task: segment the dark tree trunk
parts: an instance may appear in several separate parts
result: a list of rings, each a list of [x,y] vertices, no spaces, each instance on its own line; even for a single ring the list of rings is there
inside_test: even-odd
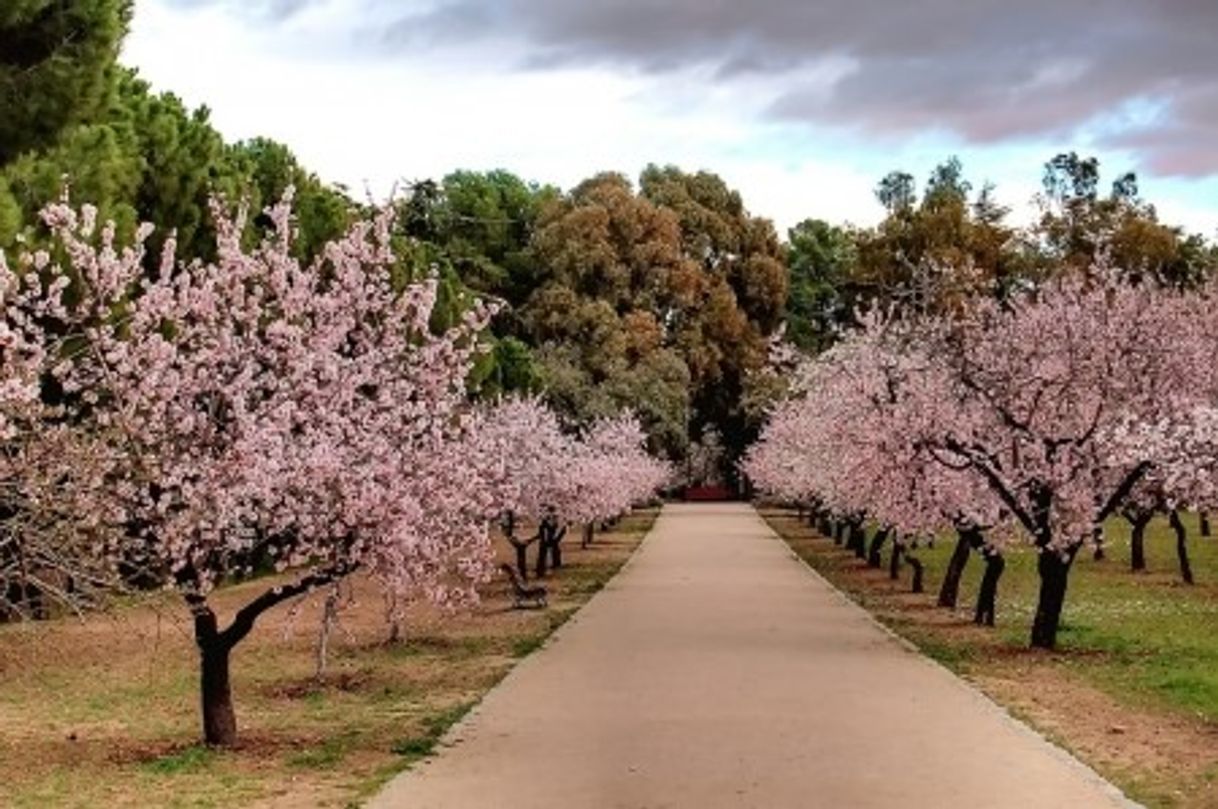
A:
[[[951,609],[956,607],[961,579],[968,562],[971,548],[973,544],[972,536],[976,529],[957,529],[958,538],[944,576],[937,602],[938,606]]]
[[[1194,579],[1188,554],[1187,541],[1187,533],[1177,510],[1173,510],[1170,514],[1169,521],[1176,536],[1176,547],[1181,576],[1185,584],[1194,585]]]
[[[1032,628],[1031,645],[1036,648],[1051,649],[1055,648],[1068,582],[1068,575],[1077,547],[1063,559],[1058,553],[1045,549],[1041,550],[1038,561],[1038,571],[1040,579],[1040,586],[1037,607]]]
[[[850,528],[848,548],[853,551],[856,557],[860,559],[865,559],[867,555],[866,542],[866,532],[861,521],[856,521],[851,524]]]
[[[357,565],[339,564],[334,567],[317,571],[289,584],[279,585],[265,591],[239,609],[228,627],[219,631],[216,615],[203,596],[190,593],[185,597],[193,615],[196,641],[200,654],[200,690],[204,739],[208,745],[231,746],[236,743],[237,730],[231,690],[230,659],[233,648],[252,631],[256,621],[263,613],[279,604],[320,587],[337,581],[355,570]]]
[[[924,572],[923,565],[917,557],[911,555],[907,555],[906,560],[913,570],[913,576],[911,586],[911,593],[919,594],[924,592]]]
[[[877,569],[882,567],[882,549],[887,539],[891,529],[887,528],[878,529],[871,542],[867,557],[868,566]]]
[[[513,542],[516,558],[516,566],[522,581],[528,581],[527,544]]]
[[[1145,532],[1150,520],[1150,514],[1126,517],[1131,523],[1131,571],[1140,572],[1146,570],[1145,545]]]
[[[903,544],[899,541],[894,539],[890,553],[889,570],[889,576],[891,580],[898,580],[899,578],[901,563],[901,558],[903,551]]]
[[[834,526],[833,535],[834,545],[842,545],[844,539],[847,526],[845,520],[837,520]]]
[[[215,615],[210,608],[203,607],[195,612],[195,634],[201,657],[201,702],[203,722],[204,740],[208,745],[231,746],[236,743],[236,722],[231,692],[230,663],[231,644],[219,633]]]
[[[543,536],[538,542],[538,551],[535,569],[537,578],[544,578],[547,572],[548,559],[549,553],[548,543]]]
[[[1199,513],[1199,530],[1201,537],[1211,537],[1211,526],[1208,517],[1208,513],[1204,511]]]
[[[985,553],[986,567],[979,590],[974,619],[976,625],[995,626],[997,587],[1005,567],[1005,560],[999,552],[991,550]]]
[[[551,567],[556,570],[560,569],[562,566],[561,543],[559,540],[555,540],[550,543]]]
[[[581,548],[585,549],[589,547],[593,540],[594,536],[594,532],[592,523],[588,523],[584,525],[581,537]]]

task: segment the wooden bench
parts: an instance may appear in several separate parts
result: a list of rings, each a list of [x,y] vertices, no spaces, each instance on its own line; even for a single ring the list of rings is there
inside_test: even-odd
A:
[[[513,608],[543,608],[547,606],[547,589],[543,586],[527,586],[522,582],[516,569],[506,563],[500,565],[499,569],[504,572],[511,584],[513,593]]]

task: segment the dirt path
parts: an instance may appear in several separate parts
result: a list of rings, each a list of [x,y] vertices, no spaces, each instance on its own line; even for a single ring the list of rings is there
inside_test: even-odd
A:
[[[392,782],[371,806],[410,809],[489,807],[548,809],[771,807],[1091,807],[1123,805],[1119,793],[1071,758],[1043,741],[940,667],[909,651],[800,563],[748,505],[667,506],[651,534],[627,568],[538,654],[522,663],[453,734],[454,746]]]

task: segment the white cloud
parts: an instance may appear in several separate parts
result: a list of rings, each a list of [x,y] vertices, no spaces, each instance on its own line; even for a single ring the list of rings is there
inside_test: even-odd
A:
[[[480,60],[469,46],[413,58],[407,53],[386,54],[370,32],[365,54],[355,51],[334,32],[355,27],[344,15],[344,0],[313,4],[276,26],[237,11],[233,5],[141,0],[123,61],[139,68],[156,89],[174,91],[190,105],[209,105],[215,125],[231,140],[262,135],[287,143],[306,165],[327,180],[345,184],[358,194],[366,184],[380,197],[397,181],[439,177],[457,168],[506,168],[524,177],[568,187],[598,171],[615,170],[634,177],[648,161],[714,170],[742,192],[751,211],[773,219],[781,232],[806,216],[871,225],[882,213],[870,190],[888,169],[907,168],[921,180],[932,164],[954,151],[949,142],[929,136],[886,141],[768,121],[763,112],[782,88],[763,76],[746,73],[724,82],[703,66],[654,74],[599,66],[504,72],[502,54]],[[1042,161],[1060,149],[1046,146],[1009,150],[972,147],[962,153],[969,177],[996,180],[1000,200],[1013,207],[1016,221],[1027,221]],[[1172,183],[1160,182],[1154,188],[1162,213],[1210,234],[1218,220],[1218,201],[1171,199]],[[833,82],[850,65],[829,60],[822,65],[820,82]]]

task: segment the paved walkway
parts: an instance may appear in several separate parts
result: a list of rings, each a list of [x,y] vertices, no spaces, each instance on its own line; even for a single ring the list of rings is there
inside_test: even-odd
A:
[[[454,733],[456,744],[392,782],[371,806],[410,809],[616,809],[787,807],[1021,807],[1109,807],[1123,804],[1115,789],[1010,718],[948,672],[907,650],[800,563],[748,505],[666,506],[653,532],[625,570],[569,623],[544,650],[523,662]]]

